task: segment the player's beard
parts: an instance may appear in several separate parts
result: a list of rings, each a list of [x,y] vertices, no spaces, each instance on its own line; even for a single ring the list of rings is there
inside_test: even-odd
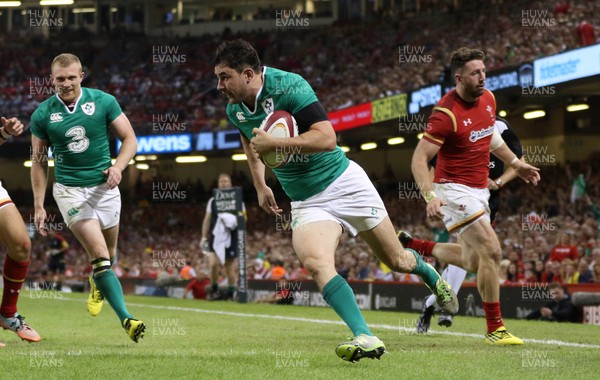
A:
[[[471,98],[476,99],[483,95],[485,87],[485,85],[480,85],[479,83],[471,87],[470,85],[468,89],[467,88],[467,93]]]

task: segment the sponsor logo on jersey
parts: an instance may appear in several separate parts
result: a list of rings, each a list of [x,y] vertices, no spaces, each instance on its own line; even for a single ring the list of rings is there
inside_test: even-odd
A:
[[[51,113],[50,118],[50,123],[62,122],[63,120],[62,112],[58,112],[56,113]]]
[[[95,106],[94,102],[89,102],[82,104],[81,107],[82,110],[85,114],[90,116],[94,114],[95,112]]]
[[[494,126],[493,125],[483,129],[476,131],[471,131],[471,133],[469,139],[471,142],[475,142],[481,139],[492,135],[494,130]]]
[[[79,214],[80,213],[79,209],[75,208],[72,208],[67,212],[70,217],[71,215],[71,217]]]
[[[240,122],[245,122],[247,121],[243,114],[243,111],[242,113],[241,111],[236,113],[236,116]]]
[[[265,112],[266,113],[268,114],[274,111],[274,102],[272,98],[267,98],[261,104]]]

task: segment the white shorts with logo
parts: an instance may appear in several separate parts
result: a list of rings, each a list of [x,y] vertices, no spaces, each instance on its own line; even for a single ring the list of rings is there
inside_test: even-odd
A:
[[[0,209],[10,204],[14,204],[13,203],[6,189],[3,188],[2,183],[0,180]]]
[[[90,187],[76,187],[66,186],[59,183],[54,183],[53,188],[53,195],[65,222],[69,228],[75,223],[81,220],[92,219],[98,219],[101,229],[104,230],[115,226],[119,223],[120,217],[121,203],[120,192],[118,188],[108,189],[106,183]]]
[[[292,224],[292,229],[296,230],[301,226],[312,222],[328,220],[340,223],[350,233],[355,236],[360,232],[372,229],[382,222],[387,215],[387,211],[379,194],[362,168],[351,160],[348,168],[333,182],[323,191],[303,201],[291,202]]]
[[[487,188],[482,189],[474,188],[465,185],[454,183],[444,183],[446,184],[433,183],[434,189],[437,196],[448,204],[442,207],[442,211],[444,215],[444,223],[447,229],[451,233],[456,231],[459,235],[478,219],[482,217],[490,221],[490,209],[488,203],[490,193]]]

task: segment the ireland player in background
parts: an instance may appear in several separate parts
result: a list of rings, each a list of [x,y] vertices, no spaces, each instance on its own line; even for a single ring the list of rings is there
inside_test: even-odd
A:
[[[458,309],[458,303],[453,291],[432,267],[424,262],[416,252],[404,249],[398,240],[383,203],[363,169],[348,159],[337,145],[335,133],[326,113],[309,84],[299,75],[267,67],[262,67],[255,49],[244,40],[223,42],[217,49],[214,72],[218,78],[218,90],[228,97],[227,116],[239,130],[261,207],[270,214],[277,215],[283,211],[277,206],[272,190],[265,183],[265,167],[258,157],[279,148],[298,153],[301,157],[275,169],[275,174],[292,203],[293,248],[320,288],[325,300],[345,322],[355,337],[350,341],[339,344],[336,349],[337,355],[344,360],[356,361],[364,357],[378,358],[386,351],[383,342],[372,334],[358,307],[352,290],[348,284],[335,270],[334,255],[343,229],[347,229],[352,235],[358,235],[366,241],[380,260],[393,270],[417,274],[436,295],[442,308],[453,315]],[[297,119],[300,135],[294,138],[274,139],[258,128],[266,115],[275,110],[289,111]]]
[[[88,301],[88,311],[93,316],[99,315],[103,299],[107,300],[116,313],[122,326],[133,341],[137,342],[144,335],[145,325],[129,313],[125,305],[121,284],[111,268],[116,252],[121,204],[119,186],[123,171],[135,154],[137,147],[135,134],[128,119],[113,96],[98,90],[80,87],[84,75],[79,59],[73,54],[61,54],[54,59],[51,66],[51,75],[56,94],[42,103],[33,114],[31,120],[32,144],[32,161],[31,176],[34,195],[35,219],[36,229],[45,237],[47,233],[44,226],[46,215],[44,208],[45,194],[48,180],[47,153],[51,146],[55,163],[55,182],[53,186],[53,195],[64,220],[87,252],[92,263],[93,273],[90,277],[91,292]],[[112,165],[109,146],[109,126],[122,142],[121,151]]]

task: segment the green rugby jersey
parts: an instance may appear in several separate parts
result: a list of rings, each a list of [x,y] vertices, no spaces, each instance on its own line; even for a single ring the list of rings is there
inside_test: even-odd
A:
[[[263,67],[263,86],[258,92],[254,110],[252,113],[243,102],[236,104],[228,104],[226,112],[229,119],[250,141],[253,137],[252,130],[259,127],[266,115],[275,110],[285,110],[293,115],[305,107],[317,101],[316,95],[308,83],[300,75],[268,67]],[[294,201],[301,201],[321,192],[343,173],[349,164],[349,160],[338,145],[334,151],[303,155],[295,155],[290,162],[273,170],[287,195]],[[300,133],[305,132],[300,127]]]
[[[55,163],[55,172],[56,182],[69,186],[80,187],[90,187],[106,182],[106,176],[101,172],[112,166],[109,144],[109,124],[123,113],[115,97],[99,90],[81,87],[81,95],[76,102],[75,109],[71,112],[59,97],[55,95],[41,103],[31,116],[31,131],[33,135],[48,142],[51,148]]]

